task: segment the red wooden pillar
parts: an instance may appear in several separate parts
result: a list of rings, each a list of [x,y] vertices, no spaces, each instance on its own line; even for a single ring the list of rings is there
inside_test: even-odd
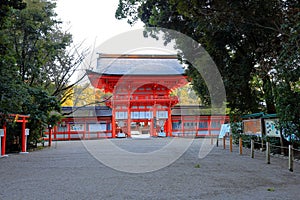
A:
[[[112,111],[112,138],[115,138],[116,136],[116,128],[115,113],[115,109],[113,106]]]
[[[23,117],[22,122],[22,136],[21,134],[22,146],[21,151],[22,153],[26,152],[26,144],[27,146],[26,142],[27,143],[26,139],[26,135],[25,131],[26,127],[26,122],[25,117]]]
[[[184,129],[184,125],[185,121],[184,116],[181,116],[182,123],[181,124],[182,136],[184,137],[185,136]]]
[[[132,91],[131,85],[129,83],[127,90],[128,90],[127,93],[128,91],[127,96],[127,108],[128,106],[127,111],[128,111],[127,118],[127,131],[128,137],[131,137],[131,98],[133,98]]]
[[[130,136],[131,138],[131,109],[130,102],[128,102],[129,106],[128,104],[128,112],[127,116],[128,114],[127,121],[127,130],[128,134],[127,132],[129,138]]]
[[[172,136],[172,124],[171,113],[171,109],[169,106],[168,110],[168,114],[167,127],[167,136]]]
[[[52,141],[52,128],[50,124],[48,127],[49,132],[48,130],[48,146],[51,147]]]
[[[53,128],[53,134],[54,140],[57,140],[57,134],[58,128],[59,127],[55,126]]]
[[[209,116],[207,120],[208,120],[207,124],[208,122],[208,133],[210,137],[211,135],[211,125],[212,121],[211,118],[213,116]]]
[[[156,110],[156,105],[154,102],[153,107],[153,122],[152,127],[153,127],[152,131],[151,136],[157,136],[156,129],[157,131],[157,124],[158,126],[157,122],[157,118],[156,114],[157,108]]]
[[[6,146],[6,126],[4,123],[3,127],[4,131],[4,135],[5,136],[1,137],[1,141],[2,145],[1,148],[2,146],[1,151],[1,156],[5,156]]]
[[[85,126],[86,124],[84,120],[83,129],[83,138],[85,141],[86,137],[85,139],[86,133],[86,127]],[[90,140],[90,135],[88,133],[88,137]]]
[[[70,121],[67,125],[68,133],[68,140],[71,140],[71,128]]]

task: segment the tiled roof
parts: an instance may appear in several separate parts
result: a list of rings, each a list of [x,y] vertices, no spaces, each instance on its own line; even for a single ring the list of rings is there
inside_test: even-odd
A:
[[[183,67],[178,60],[176,56],[173,57],[169,56],[143,56],[127,57],[129,56],[111,57],[99,56],[97,63],[97,67],[95,71],[101,74],[112,75],[170,75],[181,75],[185,73],[185,71]]]
[[[68,115],[65,116],[68,117],[98,117],[96,116],[103,117],[108,117],[112,116],[112,109],[106,106],[89,106],[87,107],[62,107],[62,113],[68,114]],[[67,113],[71,113],[69,114]]]
[[[106,106],[89,106],[85,107],[62,107],[62,113],[71,113],[71,114],[65,116],[68,117],[111,117],[112,115],[112,109]],[[183,106],[177,105],[172,108],[172,116],[188,116],[211,115],[211,111],[209,108],[196,105]],[[70,112],[74,111],[74,113]]]

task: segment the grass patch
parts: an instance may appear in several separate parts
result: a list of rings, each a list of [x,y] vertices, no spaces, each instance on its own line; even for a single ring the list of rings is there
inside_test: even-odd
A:
[[[193,167],[198,168],[202,167],[201,166],[200,164],[197,164]]]

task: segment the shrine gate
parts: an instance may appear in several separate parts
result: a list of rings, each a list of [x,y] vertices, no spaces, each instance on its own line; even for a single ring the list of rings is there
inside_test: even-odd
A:
[[[105,93],[111,93],[112,97],[106,103],[112,110],[112,137],[114,138],[119,133],[124,133],[129,137],[133,134],[148,134],[151,136],[156,136],[162,132],[167,136],[171,136],[172,133],[171,108],[179,102],[177,96],[171,96],[171,91],[188,83],[182,65],[179,63],[176,55],[130,55],[108,54],[99,54],[96,71],[86,71],[92,85],[96,88],[102,89]]]
[[[188,83],[183,66],[179,62],[176,55],[130,55],[108,54],[99,54],[97,62],[97,68],[93,71],[87,69],[87,74],[92,85],[111,95],[106,101],[106,106],[69,107],[62,107],[65,117],[57,126],[53,127],[53,140],[66,140],[87,139],[110,138],[129,136],[148,136],[197,137],[214,137],[218,136],[222,124],[228,121],[228,116],[222,115],[212,115],[207,112],[208,108],[197,105],[190,105],[188,106],[178,105],[179,99],[170,93],[175,89],[181,87]],[[45,130],[45,140],[49,140],[49,131]]]

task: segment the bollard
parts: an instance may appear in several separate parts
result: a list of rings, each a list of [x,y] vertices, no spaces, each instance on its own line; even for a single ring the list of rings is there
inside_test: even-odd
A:
[[[251,158],[254,158],[254,141],[255,140],[251,139]]]
[[[213,136],[211,136],[211,145],[213,145]]]
[[[217,137],[216,145],[218,148],[219,138],[219,137]]]
[[[233,150],[233,140],[232,142],[233,139],[231,134],[230,136],[230,152],[234,151]]]
[[[289,146],[289,171],[293,172],[293,148],[292,147],[294,146],[290,145]]]
[[[270,164],[270,142],[266,142],[266,163],[269,164]]]
[[[225,138],[227,137],[223,136],[223,149],[226,149],[226,142]]]
[[[242,138],[240,136],[239,141],[239,154],[242,155]]]

